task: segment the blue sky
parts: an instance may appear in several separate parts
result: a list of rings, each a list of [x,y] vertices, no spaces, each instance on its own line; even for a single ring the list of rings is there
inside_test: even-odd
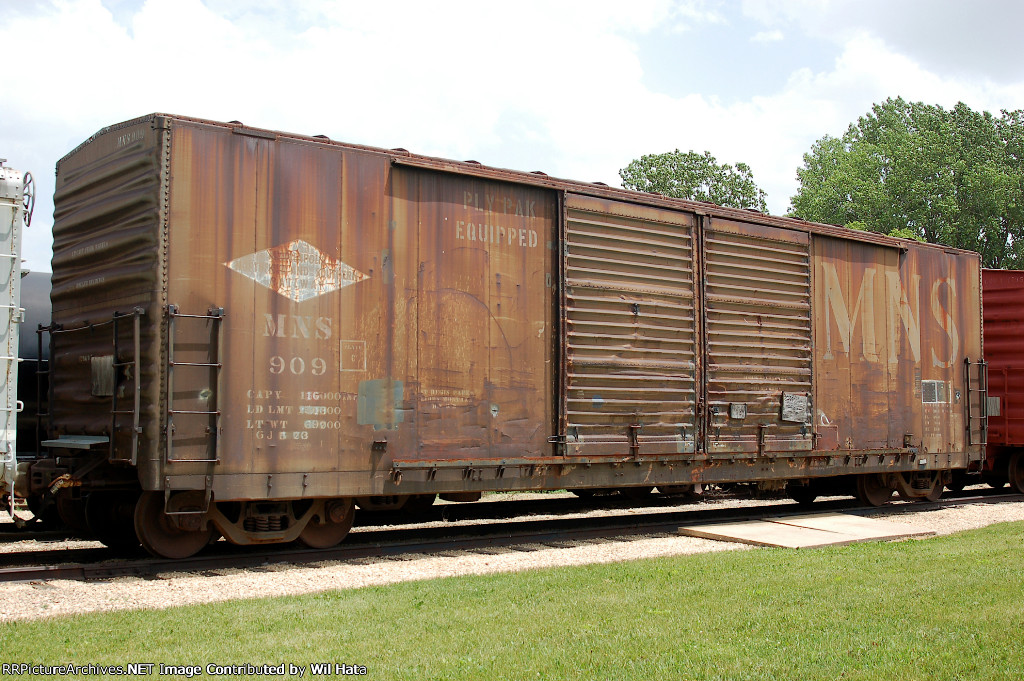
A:
[[[40,203],[24,249],[29,269],[49,270],[54,164],[101,127],[156,111],[223,120],[383,147],[403,147],[415,152],[616,185],[619,170],[639,155],[675,150],[710,151],[721,162],[748,162],[773,214],[784,213],[796,188],[795,171],[813,142],[825,134],[839,135],[874,103],[897,96],[952,108],[959,100],[978,110],[1024,109],[1024,62],[1017,53],[1019,27],[1024,24],[1024,3],[934,0],[772,0],[725,2],[693,0],[568,1],[521,0],[517,3],[308,0],[0,0],[0,39],[16,79],[6,81],[0,101],[0,155],[11,167],[35,173]]]

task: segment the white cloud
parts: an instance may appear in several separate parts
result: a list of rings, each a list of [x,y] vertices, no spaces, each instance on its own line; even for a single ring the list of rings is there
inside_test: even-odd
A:
[[[865,33],[880,39],[892,50],[908,56],[930,71],[949,77],[975,77],[1007,84],[1018,83],[1024,76],[1024,61],[1019,58],[1019,28],[1024,22],[1024,3],[1002,0],[899,0],[827,0],[743,0],[742,7],[743,14],[768,26],[791,26],[810,36],[829,39],[844,45],[854,34]]]
[[[793,72],[781,90],[759,98],[735,91],[726,103],[711,94],[697,92],[673,97],[646,89],[638,45],[653,31],[689,26],[728,27],[739,20],[733,7],[714,2],[657,0],[569,2],[524,1],[513,6],[468,1],[344,3],[322,0],[299,3],[269,0],[241,4],[224,0],[149,0],[135,5],[119,0],[117,18],[98,0],[57,0],[14,15],[0,27],[0,42],[9,54],[24,54],[32,75],[19,81],[17,94],[0,99],[0,153],[14,167],[36,173],[41,199],[26,251],[33,269],[48,268],[48,229],[53,163],[101,127],[157,110],[192,115],[387,147],[401,146],[419,152],[617,185],[617,170],[640,154],[678,149],[710,150],[722,162],[749,162],[775,213],[786,210],[803,153],[823,134],[839,134],[874,103],[893,95],[951,106],[961,99],[974,109],[1024,108],[1024,90],[1019,83],[936,73],[871,30],[837,25],[839,3],[797,5],[764,1],[745,5],[746,19],[762,23],[761,41],[825,26],[842,49],[834,64],[810,64]],[[720,82],[730,83],[729,65],[723,62]],[[683,65],[689,40],[677,41]],[[746,42],[738,38],[729,48],[741,50]]]
[[[751,42],[764,44],[783,41],[785,37],[784,33],[780,30],[765,31],[761,31],[752,36]]]
[[[727,24],[728,20],[721,9],[722,2],[713,0],[678,0],[672,4],[667,21],[673,32],[680,33],[707,25],[716,25]]]

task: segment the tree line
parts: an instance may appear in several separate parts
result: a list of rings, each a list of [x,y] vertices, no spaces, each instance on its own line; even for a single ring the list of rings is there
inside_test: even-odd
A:
[[[948,111],[940,106],[889,98],[850,125],[842,137],[823,136],[814,143],[797,170],[798,190],[790,199],[789,216],[935,243],[979,252],[984,268],[1024,269],[1024,111],[977,112],[961,102]],[[624,188],[766,212],[766,194],[755,183],[751,169],[745,163],[721,164],[709,153],[675,151],[643,156],[619,171]]]

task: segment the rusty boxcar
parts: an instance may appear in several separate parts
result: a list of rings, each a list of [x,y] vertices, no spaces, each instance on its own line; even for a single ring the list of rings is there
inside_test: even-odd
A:
[[[1017,492],[1024,493],[1024,347],[1020,341],[1024,333],[1024,272],[1018,271],[984,269],[982,273],[984,307],[983,322],[983,335],[986,361],[988,365],[989,426],[987,455],[982,472],[982,478],[994,487],[1003,487],[1008,481]]]
[[[489,167],[185,117],[155,114],[102,130],[59,162],[55,200],[48,457],[27,472],[32,491],[84,499],[87,522],[108,541],[137,541],[161,556],[184,556],[202,548],[216,531],[237,544],[301,539],[314,546],[332,545],[348,533],[354,497],[532,489],[624,488],[755,480],[808,500],[839,479],[872,505],[885,502],[895,490],[908,497],[939,494],[950,473],[982,460],[980,269],[976,254],[784,218]]]

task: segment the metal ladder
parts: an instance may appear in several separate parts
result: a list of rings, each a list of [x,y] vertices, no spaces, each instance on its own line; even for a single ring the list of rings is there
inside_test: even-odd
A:
[[[6,322],[0,360],[4,397],[0,402],[0,411],[3,415],[3,424],[0,429],[4,434],[0,442],[0,461],[4,468],[4,478],[13,482],[14,476],[7,474],[17,467],[16,452],[17,413],[23,410],[23,403],[17,399],[17,383],[19,356],[19,326],[24,320],[24,308],[15,303],[0,305]],[[15,283],[13,278],[21,276],[20,267],[20,254],[0,253],[0,259],[13,259],[7,282],[0,285],[5,294],[2,298],[6,301],[18,301],[20,297],[20,282]]]
[[[138,459],[139,439],[141,432],[141,319],[145,312],[141,307],[128,313],[116,312],[106,321],[67,328],[60,324],[38,325],[37,333],[39,364],[36,375],[39,405],[36,415],[36,437],[39,450],[49,447],[91,450],[102,445],[107,445],[107,458],[109,462],[135,465]],[[111,326],[111,352],[109,366],[109,392],[92,393],[111,397],[110,426],[107,436],[77,434],[65,434],[50,440],[43,439],[43,434],[52,430],[54,377],[57,365],[55,348],[58,336],[95,331],[107,325]],[[120,423],[123,416],[131,416],[131,444],[126,456],[119,454],[116,435],[122,428]],[[131,360],[120,360],[123,350],[121,338],[122,321],[132,319],[132,339]],[[119,378],[130,379],[133,385],[131,408],[121,409],[120,399]],[[49,360],[43,360],[43,337],[49,333]],[[44,400],[44,382],[49,386]]]
[[[53,325],[38,324],[36,329],[37,339],[38,364],[36,374],[37,399],[36,414],[36,426],[35,439],[37,452],[41,452],[44,435],[52,426],[52,386],[51,375],[53,371],[53,332],[57,327]],[[50,359],[44,359],[43,348],[43,334],[49,334],[47,346],[50,353],[44,356]],[[44,428],[43,419],[47,420]],[[46,389],[44,394],[44,385]]]
[[[221,389],[221,374],[223,369],[221,340],[222,336],[222,326],[225,315],[223,308],[211,308],[206,315],[182,314],[176,304],[167,305],[167,379],[166,384],[167,418],[165,430],[166,444],[165,463],[219,463],[222,413],[218,405]],[[182,410],[174,409],[174,371],[176,367],[207,367],[216,371],[216,376],[211,397],[210,408],[206,410]],[[174,417],[180,414],[205,415],[211,417],[213,424],[207,427],[207,434],[212,436],[210,456],[203,458],[177,458],[173,455]],[[210,362],[181,362],[175,360],[175,333],[178,319],[207,320],[210,327]]]
[[[973,363],[969,357],[964,359],[965,371],[965,398],[966,420],[965,425],[967,446],[987,444],[988,424],[988,376],[987,363],[983,358]],[[972,379],[972,367],[975,367],[975,375]],[[976,429],[978,433],[978,440],[974,439]],[[973,403],[976,399],[978,403],[976,410]],[[976,384],[976,388],[971,387]]]
[[[139,447],[139,437],[142,431],[140,423],[141,409],[141,318],[145,313],[144,309],[136,307],[131,313],[124,314],[115,312],[112,319],[113,329],[113,357],[112,366],[115,376],[124,369],[126,376],[130,373],[134,389],[133,389],[131,409],[120,409],[119,392],[115,387],[112,397],[109,461],[120,461],[136,466]],[[119,416],[131,416],[131,445],[129,457],[118,457],[115,453],[115,436],[119,429]],[[121,350],[119,343],[119,322],[127,319],[132,319],[132,359],[128,361],[119,361]]]

